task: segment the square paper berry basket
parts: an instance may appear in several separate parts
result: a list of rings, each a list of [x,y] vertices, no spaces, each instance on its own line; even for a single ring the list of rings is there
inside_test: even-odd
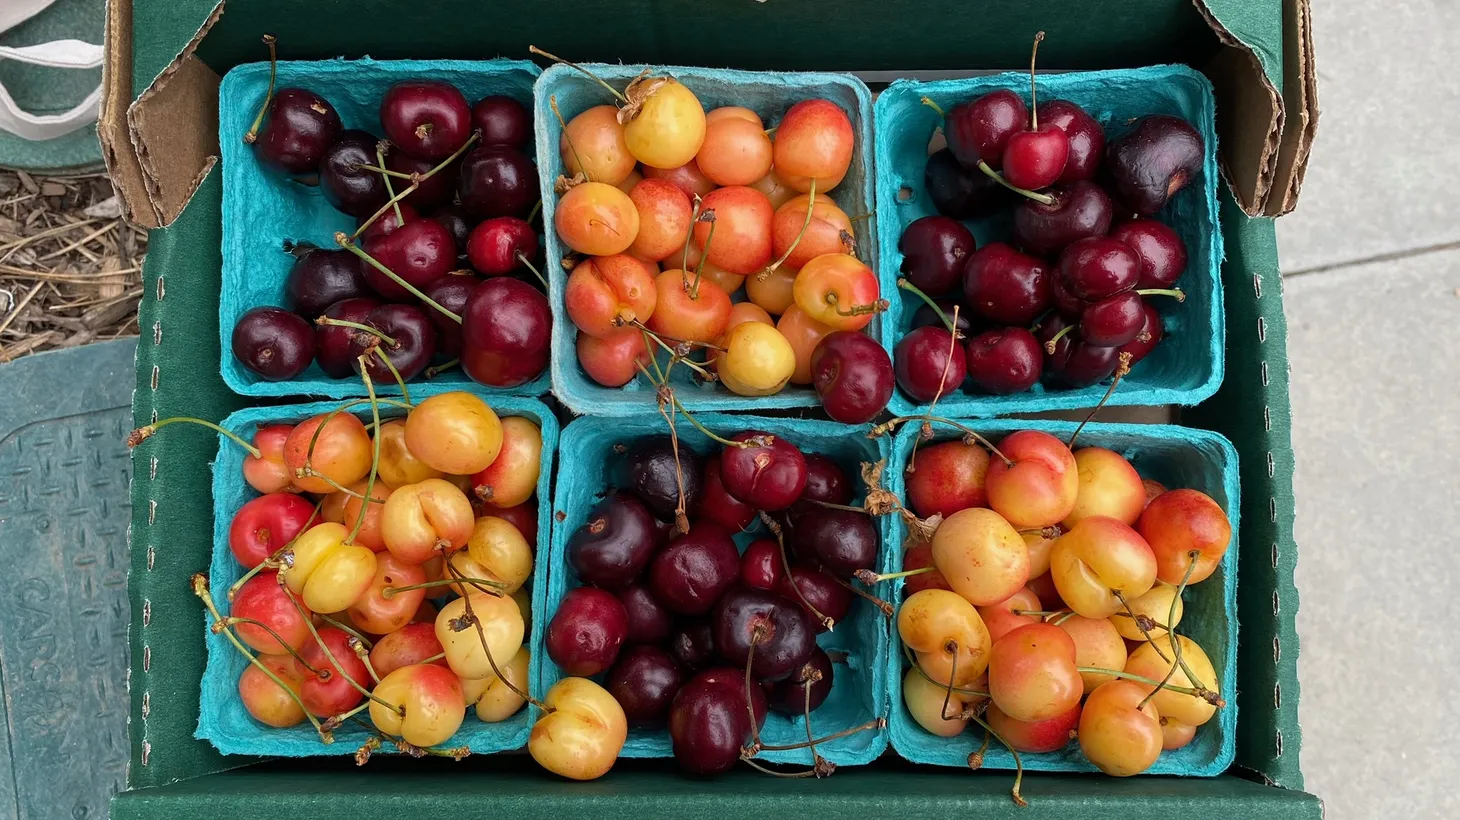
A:
[[[1167,65],[1130,69],[1039,75],[1039,101],[1062,99],[1079,104],[1106,129],[1107,141],[1123,134],[1131,120],[1149,114],[1176,115],[1188,121],[1201,134],[1206,155],[1202,170],[1154,217],[1176,230],[1187,247],[1188,265],[1177,284],[1187,295],[1181,304],[1168,297],[1151,297],[1161,313],[1167,336],[1122,381],[1109,402],[1115,405],[1194,405],[1214,395],[1224,374],[1225,329],[1221,277],[1223,253],[1217,206],[1218,169],[1214,94],[1209,80],[1187,66]],[[945,110],[995,90],[1012,89],[1028,103],[1028,73],[1005,73],[985,77],[927,82],[897,80],[879,95],[876,105],[877,218],[879,239],[878,273],[882,291],[891,304],[883,318],[883,344],[890,354],[907,331],[920,299],[896,287],[903,259],[898,243],[905,229],[916,219],[937,213],[924,182],[930,140],[943,121],[939,113],[921,101],[924,96]],[[1068,390],[1039,383],[1027,392],[1002,396],[984,394],[969,386],[942,397],[937,406],[944,415],[968,418],[1090,407],[1098,402],[1106,384]],[[968,222],[979,248],[992,241],[1010,241],[1012,224],[1007,213]],[[898,416],[926,412],[926,407],[898,390],[894,392],[890,407]]]
[[[1238,457],[1234,447],[1223,435],[1205,430],[1167,425],[1090,423],[1079,436],[1079,445],[1109,448],[1127,458],[1143,478],[1153,479],[1172,489],[1197,489],[1211,496],[1228,515],[1232,530],[1230,545],[1214,575],[1184,592],[1184,614],[1176,633],[1196,641],[1207,654],[1218,674],[1220,692],[1227,702],[1209,722],[1199,727],[1193,741],[1181,749],[1163,752],[1146,773],[1201,777],[1218,776],[1232,764],[1236,748],[1236,659],[1238,635],[1236,585],[1239,503]],[[888,672],[890,706],[889,729],[891,744],[900,756],[915,763],[966,768],[968,756],[982,745],[982,731],[973,723],[966,732],[951,738],[940,738],[924,730],[913,718],[903,702],[902,683],[907,666],[894,625]],[[1002,420],[962,422],[993,441],[1017,430],[1038,430],[1066,441],[1078,425],[1072,422]],[[1097,772],[1073,740],[1061,752],[1021,755],[1024,768],[1032,771]],[[907,424],[895,437],[886,484],[900,498],[906,498],[905,471],[920,433],[917,423]],[[985,754],[983,768],[1012,769],[1016,767],[1008,750],[994,740]],[[885,516],[886,545],[903,545],[908,531],[899,515]],[[901,550],[889,546],[883,553],[885,574],[902,570]],[[899,606],[903,598],[903,578],[876,590]],[[960,436],[957,430],[935,424],[935,439],[952,440]]]
[[[562,441],[562,464],[574,466],[561,474],[557,485],[545,607],[535,611],[534,652],[541,646],[536,632],[550,620],[565,592],[581,584],[566,561],[567,542],[610,488],[621,486],[626,460],[623,448],[639,440],[668,433],[661,417],[645,415],[622,419],[581,418],[566,426]],[[817,642],[824,650],[846,652],[845,662],[834,662],[833,689],[825,702],[812,713],[813,731],[820,737],[888,715],[885,675],[888,669],[889,621],[872,604],[854,598],[851,612],[829,632],[821,633]],[[853,427],[822,421],[705,414],[697,418],[706,428],[725,438],[750,428],[784,438],[806,452],[830,456],[856,482],[862,463],[875,463],[887,459],[887,441],[866,438],[867,426]],[[871,729],[816,745],[818,753],[839,767],[873,762],[887,747],[886,731]],[[621,758],[664,758],[672,755],[668,730],[631,729]],[[773,746],[806,740],[805,720],[771,712],[760,734],[763,741]],[[707,455],[719,446],[689,424],[677,426],[680,445]],[[538,681],[545,690],[565,675],[542,651],[532,657]],[[761,752],[756,759],[776,763],[812,764],[811,751],[804,749]],[[740,550],[756,539],[770,536],[759,521],[749,530],[734,535]],[[857,504],[865,492],[856,492]]]
[[[233,392],[249,396],[312,396],[350,398],[366,395],[359,379],[333,379],[314,364],[293,380],[273,382],[261,378],[242,365],[231,353],[231,333],[238,319],[249,310],[261,306],[289,307],[284,287],[294,258],[283,249],[285,241],[334,248],[336,231],[354,232],[356,219],[332,208],[316,186],[299,183],[261,164],[243,139],[266,96],[269,82],[269,63],[252,63],[236,67],[225,75],[219,89],[219,137],[223,175],[222,226],[223,271],[219,307],[222,376]],[[382,135],[378,106],[385,92],[397,82],[422,78],[450,82],[472,102],[491,94],[507,95],[530,107],[533,85],[540,71],[531,62],[512,60],[362,60],[282,61],[277,64],[277,87],[299,86],[320,94],[336,108],[346,129],[356,128]],[[546,372],[533,381],[513,388],[479,387],[487,395],[537,396],[548,392],[550,380]],[[458,367],[432,380],[449,385],[473,384]],[[399,394],[399,388],[391,382],[376,385],[381,394]]]
[[[249,662],[222,636],[208,629],[212,619],[204,613],[207,661],[201,684],[200,713],[195,738],[209,741],[222,754],[297,757],[353,754],[370,735],[350,722],[334,731],[335,743],[325,746],[308,722],[286,729],[270,728],[252,719],[239,698],[236,684]],[[229,550],[228,537],[231,519],[246,502],[260,495],[243,480],[242,465],[247,453],[235,443],[220,434],[218,458],[213,465],[214,530],[212,556],[209,569],[209,592],[226,615],[228,589],[245,571]],[[536,488],[538,536],[532,549],[540,556],[550,530],[551,479],[559,432],[557,420],[547,406],[531,398],[487,395],[480,389],[470,389],[490,404],[499,417],[523,416],[540,426],[543,443],[540,472]],[[462,726],[447,745],[468,745],[474,754],[520,749],[526,744],[537,710],[529,703],[510,719],[497,723],[482,723],[469,706]],[[242,409],[223,421],[222,427],[249,440],[259,426],[270,423],[296,423],[339,406],[334,401]],[[532,613],[541,612],[546,602],[546,572],[535,569],[531,579]],[[422,386],[412,391],[412,397],[421,398],[449,391],[445,385]],[[541,619],[525,614],[532,621],[529,647],[541,645]],[[538,696],[542,692],[534,665],[530,665],[528,690]],[[403,410],[381,405],[382,420],[403,417]],[[370,405],[363,403],[347,410],[369,422]]]
[[[573,413],[621,417],[654,410],[655,388],[639,377],[620,388],[605,387],[593,381],[578,364],[575,341],[577,332],[562,303],[568,273],[561,264],[569,251],[553,229],[557,200],[553,183],[566,171],[558,149],[563,127],[549,105],[553,99],[566,122],[591,107],[615,102],[604,88],[568,66],[556,65],[545,69],[535,88],[535,127],[541,186],[545,194],[543,208],[550,304],[553,312],[552,379],[554,393]],[[771,127],[795,102],[820,97],[831,101],[847,112],[854,129],[854,151],[846,179],[826,194],[850,216],[871,213],[875,196],[872,151],[872,98],[866,85],[850,74],[816,72],[767,72],[672,66],[590,64],[583,67],[620,89],[645,70],[674,77],[688,87],[708,110],[725,105],[752,108]],[[692,411],[763,410],[819,406],[818,398],[811,387],[790,385],[770,396],[742,397],[719,385],[695,385],[685,367],[674,380],[679,399]],[[871,219],[857,222],[856,255],[875,270],[876,227]],[[877,339],[884,319],[879,316],[863,331]]]

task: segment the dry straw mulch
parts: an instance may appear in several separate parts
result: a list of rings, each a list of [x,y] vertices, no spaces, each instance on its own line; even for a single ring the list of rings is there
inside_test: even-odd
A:
[[[64,178],[35,177],[20,171],[0,170],[0,363],[42,350],[71,347],[137,334],[137,306],[142,294],[140,270],[146,247],[146,232],[124,222],[110,181],[102,174]]]

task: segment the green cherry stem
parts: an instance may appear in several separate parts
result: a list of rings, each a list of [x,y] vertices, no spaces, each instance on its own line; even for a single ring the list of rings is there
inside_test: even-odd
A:
[[[343,232],[338,232],[334,235],[338,245],[359,257],[409,292],[442,314],[459,324],[463,321],[461,316],[447,309],[413,285],[392,271],[365,251],[357,246],[351,238]]]
[[[913,294],[919,298],[931,308],[949,332],[957,336],[959,335],[955,325],[936,302],[923,291],[904,278],[898,278],[897,287]]]
[[[294,606],[307,626],[316,643],[321,649],[335,671],[361,694],[373,701],[404,716],[406,711],[403,706],[392,704],[376,696],[345,672],[330,648],[322,639],[306,609],[285,582],[285,572],[281,571],[277,577],[281,590]]]
[[[314,321],[318,326],[331,326],[348,328],[369,334],[384,342],[392,347],[399,347],[398,341],[376,328],[365,324],[352,321],[332,318],[328,316],[321,316]]]
[[[946,113],[943,108],[934,101],[929,96],[921,96],[920,99],[921,104],[927,106],[936,112],[941,117],[946,119]]]
[[[390,586],[384,587],[381,592],[382,598],[388,600],[398,593],[415,590],[435,588],[445,586],[454,586],[458,584],[467,584],[478,588],[483,585],[499,589],[506,589],[508,585],[502,582],[491,579],[467,577],[458,577],[450,579],[439,579],[400,587]]]
[[[1018,807],[1027,807],[1028,803],[1020,793],[1024,771],[1019,753],[1010,743],[996,732],[992,728],[984,719],[976,714],[967,715],[996,739],[1008,748],[1016,764],[1016,773],[1011,795],[1014,802]]]
[[[624,104],[630,103],[625,95],[614,88],[601,78],[579,65],[543,50],[534,45],[529,45],[530,53],[540,56],[573,69],[583,74],[608,91]]]
[[[359,641],[368,649],[373,647],[373,643],[354,628],[326,614],[316,613],[317,617],[327,624],[343,631],[353,639]]]
[[[358,359],[361,379],[367,391],[375,429],[379,430],[380,424],[379,404],[375,392],[373,381],[369,374],[367,356],[362,354]],[[373,499],[373,491],[378,475],[382,436],[377,434],[371,437],[373,446],[372,459],[364,495],[365,499]],[[353,544],[365,521],[370,507],[369,503],[362,503],[360,511],[352,529],[343,543]],[[390,360],[381,353],[388,366]],[[394,366],[390,364],[390,369],[395,372]],[[403,381],[401,385],[404,390]]]
[[[1168,289],[1155,288],[1151,289],[1140,289],[1135,291],[1138,295],[1145,296],[1167,296],[1175,298],[1179,302],[1184,302],[1185,298],[1185,294],[1182,290],[1174,288]]]
[[[1018,187],[1009,182],[983,160],[979,160],[977,167],[986,175],[1004,187],[1030,199],[1045,205],[1051,205],[1055,201],[1053,196],[1039,193]]]
[[[763,281],[785,263],[805,235],[812,220],[816,198],[816,178],[812,177],[809,184],[807,207],[806,214],[799,232],[782,256],[769,265],[757,275],[757,281]]]
[[[255,458],[262,459],[262,453],[255,447],[237,435],[213,422],[193,417],[175,416],[145,425],[134,430],[128,436],[127,443],[129,447],[136,447],[142,442],[154,435],[161,429],[171,424],[183,422],[204,426],[230,439],[241,446]]]
[[[409,403],[411,399],[409,390],[401,374],[387,353],[376,346],[373,350],[375,355],[391,373],[397,385],[402,392],[403,399]],[[377,420],[373,426],[374,429],[378,429],[379,424]],[[378,397],[372,406],[378,408]],[[362,373],[364,367],[362,364]]]
[[[381,175],[397,220],[397,226],[404,225],[404,218],[401,211],[399,198],[397,198],[391,178],[391,174],[384,171],[385,162],[384,153],[385,142],[381,141],[376,144],[376,154],[378,163],[381,168]],[[407,175],[407,179],[411,178]]]
[[[262,39],[269,52],[270,70],[269,81],[265,97],[260,109],[250,128],[243,137],[243,143],[248,144],[256,143],[257,137],[275,92],[277,66],[276,38],[273,34],[262,34]]]

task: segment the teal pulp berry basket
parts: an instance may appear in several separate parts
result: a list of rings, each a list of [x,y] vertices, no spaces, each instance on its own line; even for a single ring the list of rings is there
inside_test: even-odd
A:
[[[295,757],[353,754],[370,735],[352,722],[334,731],[335,743],[325,746],[308,722],[286,729],[271,728],[252,720],[239,697],[236,685],[248,662],[224,637],[206,628],[212,620],[204,613],[207,660],[201,684],[200,711],[195,737],[208,741],[222,754]],[[209,569],[209,591],[225,615],[228,611],[227,590],[244,572],[227,547],[230,521],[245,502],[260,495],[243,480],[242,465],[247,453],[235,443],[220,434],[218,456],[213,466],[214,523],[212,556]],[[522,416],[540,426],[543,443],[540,472],[535,492],[538,506],[538,536],[533,552],[540,556],[550,530],[551,479],[559,432],[557,420],[547,406],[531,398],[488,395],[474,387],[466,388],[487,401],[499,417]],[[492,724],[481,722],[469,707],[461,727],[446,746],[468,745],[474,754],[511,750],[525,747],[537,708],[529,704],[510,719]],[[319,402],[243,409],[230,415],[221,426],[249,440],[259,426],[270,423],[295,423],[334,409],[339,403]],[[547,573],[535,567],[531,585],[533,614],[544,612]],[[415,399],[450,391],[449,386],[432,384],[411,391]],[[541,646],[542,618],[532,617],[530,647]],[[534,664],[529,667],[529,692],[542,693]],[[369,422],[370,405],[363,403],[347,410]],[[405,411],[381,405],[382,419],[403,417]]]
[[[546,606],[538,610],[534,631],[551,618],[564,593],[580,584],[565,559],[568,540],[586,521],[590,511],[609,489],[622,485],[625,450],[639,440],[669,432],[658,414],[617,419],[581,418],[567,425],[562,437],[561,462],[565,467],[558,480],[554,505],[555,519],[547,565]],[[850,728],[887,714],[886,680],[890,631],[888,619],[869,603],[855,599],[850,614],[817,639],[822,649],[846,652],[845,663],[835,663],[833,689],[825,702],[811,713],[814,732],[819,736]],[[751,429],[783,437],[808,453],[819,453],[834,459],[857,484],[860,464],[886,460],[887,441],[866,438],[867,426],[851,427],[824,421],[703,414],[697,420],[723,438]],[[873,729],[817,745],[817,752],[837,766],[860,765],[874,761],[887,747],[886,731]],[[663,758],[672,755],[668,731],[631,730],[621,758]],[[766,744],[781,745],[806,740],[805,720],[771,712],[760,735]],[[680,445],[707,455],[721,446],[683,421],[677,427]],[[543,653],[535,653],[532,661],[544,690],[563,676],[561,670]],[[812,764],[810,750],[764,751],[756,759],[770,762]],[[752,529],[735,535],[739,548],[768,533],[758,522]]]
[[[558,149],[563,129],[550,104],[554,99],[565,122],[593,106],[615,103],[615,98],[599,85],[570,67],[558,65],[545,69],[535,88],[535,125],[541,186],[544,193],[544,225],[553,331],[551,368],[554,394],[574,413],[608,416],[626,416],[655,410],[655,388],[639,377],[620,388],[605,387],[591,380],[579,364],[576,353],[576,329],[567,315],[562,301],[567,275],[561,261],[570,252],[553,230],[557,198],[552,192],[554,183],[566,171]],[[589,64],[584,68],[621,89],[644,71],[674,77],[695,93],[707,111],[721,106],[743,106],[754,110],[772,128],[790,106],[805,99],[826,98],[846,111],[854,128],[854,151],[847,177],[830,192],[817,192],[834,200],[849,216],[871,213],[875,196],[872,151],[872,99],[867,86],[850,74],[811,72],[764,72],[671,66]],[[717,384],[696,385],[687,367],[672,376],[680,400],[692,411],[765,410],[819,406],[819,400],[810,386],[788,386],[772,396],[742,397]],[[873,220],[857,221],[856,255],[871,266],[877,248]],[[864,330],[875,338],[882,332],[880,317]],[[675,257],[669,257],[665,269],[679,267]]]
[[[1212,396],[1221,384],[1224,368],[1225,330],[1220,272],[1223,254],[1217,207],[1218,170],[1214,96],[1210,82],[1199,72],[1179,64],[1130,69],[1039,75],[1039,101],[1062,99],[1078,103],[1101,123],[1109,140],[1120,136],[1136,118],[1151,114],[1177,115],[1191,123],[1204,139],[1205,161],[1200,175],[1186,185],[1156,217],[1176,230],[1187,246],[1189,265],[1177,284],[1187,295],[1183,303],[1168,297],[1150,297],[1161,312],[1167,336],[1124,378],[1109,402],[1114,405],[1194,405]],[[883,344],[890,354],[909,329],[911,317],[922,301],[896,287],[903,256],[897,246],[906,227],[916,219],[938,213],[926,191],[924,175],[930,141],[943,118],[921,100],[926,97],[945,110],[998,89],[1012,89],[1028,101],[1028,73],[1005,73],[974,78],[928,82],[897,80],[879,95],[876,105],[877,214],[879,246],[876,272],[891,306],[883,318]],[[939,398],[939,414],[967,418],[1079,408],[1096,405],[1107,384],[1067,390],[1039,383],[1025,393],[1002,396],[986,395],[970,385]],[[994,241],[1012,241],[1011,217],[1006,213],[967,222],[979,247]],[[914,401],[898,389],[889,404],[897,416],[926,412],[928,405]]]
[[[312,396],[347,398],[364,396],[365,390],[357,378],[334,379],[314,364],[296,378],[284,381],[264,380],[245,367],[231,354],[231,333],[239,317],[258,306],[286,307],[285,284],[294,258],[283,249],[286,241],[335,248],[335,232],[353,233],[357,220],[332,208],[316,186],[302,184],[260,164],[243,138],[264,100],[269,81],[268,63],[251,63],[229,70],[219,88],[219,137],[223,175],[222,228],[223,268],[219,307],[219,330],[222,344],[221,371],[226,384],[238,394],[263,397]],[[397,82],[418,78],[451,82],[471,103],[491,94],[507,95],[530,107],[538,68],[530,62],[509,60],[414,60],[380,61],[365,58],[356,60],[284,61],[277,63],[277,87],[297,86],[319,93],[337,109],[345,128],[358,128],[382,136],[378,105],[386,91]],[[549,377],[546,371],[533,381],[511,388],[479,387],[486,395],[539,396],[549,391]],[[458,367],[432,381],[450,385],[474,384]],[[383,382],[376,387],[383,394],[399,394],[397,385]]]
[[[1239,478],[1237,451],[1226,438],[1212,431],[1166,425],[1091,423],[1084,428],[1076,445],[1108,448],[1126,457],[1143,477],[1157,480],[1170,489],[1195,489],[1207,493],[1226,511],[1232,526],[1231,541],[1216,573],[1185,591],[1184,615],[1176,632],[1197,642],[1207,654],[1219,676],[1221,693],[1227,702],[1209,722],[1198,728],[1193,742],[1178,750],[1162,752],[1147,774],[1211,777],[1223,773],[1234,760],[1236,745],[1236,664],[1238,635],[1236,581],[1239,522]],[[917,763],[966,768],[969,755],[980,747],[984,735],[976,725],[954,738],[939,738],[917,725],[902,700],[902,679],[908,668],[895,631],[887,676],[890,704],[889,732],[891,745],[902,758]],[[1066,441],[1078,425],[1072,422],[1000,420],[963,422],[992,441],[1017,430],[1040,430]],[[1032,771],[1097,772],[1073,740],[1061,752],[1021,755],[1024,768]],[[893,493],[905,499],[905,471],[919,437],[919,424],[909,423],[895,436],[886,484]],[[1007,749],[993,741],[984,757],[983,768],[1012,769],[1016,766]],[[908,533],[900,516],[884,517],[885,544],[902,546]],[[884,550],[883,573],[902,570],[901,550],[890,547]],[[901,605],[903,579],[896,579],[876,591]],[[959,431],[935,423],[935,439],[957,439]]]

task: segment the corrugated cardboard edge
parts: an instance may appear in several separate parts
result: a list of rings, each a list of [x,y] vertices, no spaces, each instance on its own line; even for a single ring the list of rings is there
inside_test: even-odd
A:
[[[132,58],[131,41],[132,3],[128,0],[110,0],[106,5],[104,36],[105,49],[102,70],[103,95],[100,106],[97,131],[105,165],[125,209],[124,216],[132,223],[149,228],[159,226],[158,218],[145,191],[143,173],[130,139],[126,118],[126,110],[132,100]]]
[[[1311,10],[1309,0],[1286,0],[1284,4],[1284,105],[1288,118],[1282,136],[1272,188],[1265,204],[1265,215],[1275,217],[1291,212],[1296,206],[1319,118],[1316,75],[1311,28]]]

